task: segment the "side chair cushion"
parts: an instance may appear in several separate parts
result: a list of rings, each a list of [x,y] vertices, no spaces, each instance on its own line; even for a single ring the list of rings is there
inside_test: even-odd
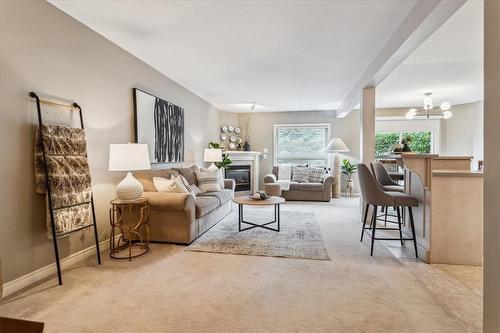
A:
[[[404,193],[404,186],[396,185],[384,185],[383,187],[385,191],[398,192]]]
[[[419,206],[418,205],[418,200],[415,198],[411,196],[404,193],[398,192],[384,192],[389,195],[393,198],[394,202],[394,206],[415,207]]]

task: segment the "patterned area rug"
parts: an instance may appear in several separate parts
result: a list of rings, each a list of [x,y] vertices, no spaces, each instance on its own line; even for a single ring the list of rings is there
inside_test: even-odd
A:
[[[281,211],[281,231],[277,232],[260,228],[255,228],[238,233],[238,214],[236,209],[193,243],[187,247],[185,251],[193,251],[260,256],[266,256],[324,260],[330,260],[320,227],[313,213],[290,211]],[[265,223],[273,219],[273,211],[268,209],[250,209],[245,206],[244,220],[259,224]],[[272,224],[268,226],[276,229],[276,224]],[[243,223],[242,228],[250,226]]]

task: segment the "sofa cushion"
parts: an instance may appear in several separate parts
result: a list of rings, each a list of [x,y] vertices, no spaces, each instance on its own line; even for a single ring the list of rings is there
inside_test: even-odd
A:
[[[309,178],[309,169],[306,167],[296,167],[292,168],[292,181],[302,183],[307,183]]]
[[[219,201],[219,205],[222,205],[231,200],[233,193],[233,191],[229,189],[222,189],[221,191],[200,193],[197,197],[214,197],[218,199]]]
[[[324,168],[310,167],[309,168],[309,179],[308,177],[309,182],[316,183],[322,183],[324,178],[326,174],[326,170]]]
[[[194,165],[188,168],[174,168],[174,170],[175,170],[187,180],[189,184],[194,184],[198,186],[197,180],[196,178],[195,171],[197,171],[199,170],[198,166]]]
[[[213,171],[204,172],[200,171],[195,171],[198,186],[202,192],[212,192],[219,191],[221,190],[218,179],[219,177],[219,172],[220,171],[217,170]]]
[[[134,177],[143,185],[145,192],[157,192],[155,185],[154,187],[153,178],[155,177],[159,177],[167,179],[170,179],[172,174],[178,175],[178,172],[174,169],[151,169],[153,170],[135,171],[133,173]]]
[[[220,205],[219,201],[220,202],[218,198],[213,196],[204,196],[200,195],[196,197],[195,202],[195,207],[196,215],[195,213],[196,218],[199,218],[206,215],[211,212],[218,208]]]
[[[290,191],[323,191],[324,187],[323,183],[298,183],[292,182],[290,185]]]

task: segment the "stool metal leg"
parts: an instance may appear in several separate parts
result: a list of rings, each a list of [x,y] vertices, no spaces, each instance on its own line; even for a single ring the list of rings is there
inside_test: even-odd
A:
[[[375,237],[376,225],[376,218],[377,206],[374,206],[374,213],[372,217],[372,233],[371,246],[370,255],[373,256],[373,250]]]
[[[361,237],[360,241],[362,242],[363,241],[363,237],[364,235],[366,222],[369,208],[369,204],[366,204],[364,213],[363,222],[361,233]],[[375,214],[377,213],[375,210]]]
[[[412,207],[408,207],[410,220],[410,225],[412,232],[414,246],[416,258],[418,259],[418,254],[416,238],[415,228],[414,224],[414,220],[412,211]]]
[[[401,224],[402,224],[400,213],[400,207],[396,207],[398,223],[399,233],[401,241],[401,245],[404,246],[402,232],[402,228]]]

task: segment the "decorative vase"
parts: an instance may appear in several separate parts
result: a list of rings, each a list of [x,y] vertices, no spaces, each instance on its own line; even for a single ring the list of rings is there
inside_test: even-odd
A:
[[[245,141],[244,145],[243,146],[243,151],[250,151],[251,149],[250,145],[248,141]]]
[[[117,185],[116,190],[116,195],[118,199],[123,200],[135,200],[141,197],[143,193],[143,185],[133,176],[131,172],[128,172],[125,178]]]
[[[349,197],[352,197],[353,195],[353,180],[351,179],[350,178],[347,182],[347,192]]]

